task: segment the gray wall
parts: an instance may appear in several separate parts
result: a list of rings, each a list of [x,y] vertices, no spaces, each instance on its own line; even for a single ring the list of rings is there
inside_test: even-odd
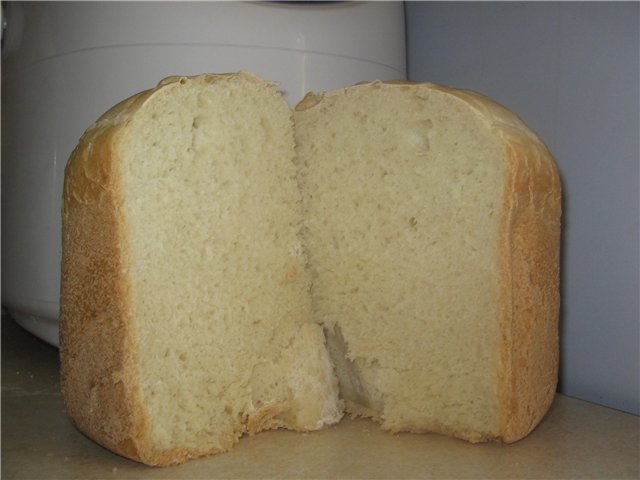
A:
[[[407,2],[408,73],[411,80],[430,81],[476,90],[490,96],[519,114],[544,140],[557,160],[561,173],[564,191],[561,338],[561,393],[638,414],[639,410],[639,141],[639,3],[588,2],[534,3],[453,3]]]

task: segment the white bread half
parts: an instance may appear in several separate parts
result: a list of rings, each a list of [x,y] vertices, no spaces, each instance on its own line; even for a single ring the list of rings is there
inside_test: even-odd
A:
[[[169,78],[154,88],[127,99],[107,112],[85,132],[67,164],[64,189],[60,343],[62,392],[68,414],[80,430],[104,446],[120,454],[151,465],[170,465],[195,457],[228,450],[243,433],[281,427],[306,431],[339,421],[343,408],[321,326],[310,323],[309,281],[300,237],[301,199],[296,180],[291,112],[274,85],[243,72],[235,74]]]
[[[321,94],[309,94],[295,109],[297,156],[304,208],[304,233],[312,275],[312,296],[314,319],[324,326],[348,413],[373,417],[388,431],[439,432],[475,442],[497,439],[509,443],[528,435],[546,413],[554,396],[558,367],[560,180],[554,160],[542,142],[513,113],[477,93],[430,84],[401,82],[372,82]]]

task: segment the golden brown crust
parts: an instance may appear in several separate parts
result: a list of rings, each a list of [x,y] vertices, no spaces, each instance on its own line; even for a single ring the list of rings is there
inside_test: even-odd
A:
[[[112,153],[117,137],[117,128],[103,128],[97,125],[84,135],[71,157],[66,169],[63,202],[63,223],[60,334],[61,380],[63,397],[68,414],[80,430],[108,448],[130,457],[137,457],[138,443],[142,437],[146,420],[144,412],[137,407],[138,395],[134,374],[135,356],[134,340],[127,315],[128,286],[122,272],[124,254],[118,215],[119,193]]]
[[[466,101],[485,117],[504,145],[507,167],[500,232],[501,272],[501,322],[502,338],[501,361],[501,396],[502,412],[499,438],[508,444],[527,436],[542,419],[553,401],[557,383],[559,356],[558,322],[560,305],[559,284],[561,198],[561,181],[555,161],[542,141],[514,114],[495,102],[474,92],[443,88]]]
[[[513,113],[490,99],[474,92],[429,84],[432,88],[457,96],[482,115],[503,143],[507,165],[500,232],[501,310],[501,326],[502,336],[500,386],[501,417],[498,437],[508,444],[527,436],[541,420],[548,410],[555,395],[559,358],[558,322],[559,316],[559,274],[561,195],[560,177],[554,159],[539,138]]]
[[[447,88],[431,84],[431,87],[461,98],[482,115],[503,142],[507,164],[500,233],[501,270],[501,321],[502,339],[501,362],[501,396],[502,412],[499,438],[506,443],[514,442],[528,435],[542,419],[553,401],[557,383],[559,356],[558,322],[560,305],[559,284],[561,198],[561,181],[555,161],[542,141],[513,113],[490,99],[474,92]]]
[[[278,402],[266,405],[265,405],[257,409],[248,415],[246,426],[247,432],[252,435],[261,431],[271,429],[275,429],[283,427],[299,430],[304,430],[304,428],[296,428],[289,422],[278,418],[279,415],[286,414],[291,410],[291,406],[290,402]]]
[[[500,387],[502,410],[499,438],[508,444],[527,436],[542,419],[549,408],[555,395],[559,364],[559,348],[558,327],[560,303],[559,284],[561,198],[561,183],[556,163],[543,142],[513,113],[490,99],[474,92],[430,85],[435,88],[461,98],[486,119],[504,145],[507,167],[500,232],[501,272],[501,325],[502,337]]]
[[[561,193],[559,174],[549,153],[541,144],[519,142],[511,137],[507,145],[508,177],[504,200],[505,206],[501,238],[503,255],[502,314],[503,345],[502,358],[504,375],[502,379],[503,413],[501,424],[501,436],[506,443],[514,442],[527,435],[539,422],[547,411],[555,395],[559,358],[558,322],[560,304],[559,291],[559,276]]]

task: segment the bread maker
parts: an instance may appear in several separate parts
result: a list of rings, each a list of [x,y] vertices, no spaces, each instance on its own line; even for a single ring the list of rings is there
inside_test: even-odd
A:
[[[69,155],[85,129],[112,105],[136,92],[152,87],[165,76],[249,70],[269,80],[277,81],[289,105],[295,104],[308,91],[329,90],[366,80],[406,78],[404,5],[400,2],[9,2],[2,4],[2,305],[19,324],[50,344],[57,345],[61,252],[60,211],[64,168]]]

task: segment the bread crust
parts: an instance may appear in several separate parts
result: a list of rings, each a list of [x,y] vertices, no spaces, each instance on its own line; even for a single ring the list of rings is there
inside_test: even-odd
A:
[[[219,439],[219,445],[200,449],[174,448],[156,451],[150,440],[147,426],[148,414],[141,400],[137,370],[137,339],[132,325],[130,287],[126,273],[128,254],[127,238],[122,231],[123,221],[118,146],[123,130],[136,112],[155,94],[162,89],[175,87],[189,77],[168,77],[155,87],[124,100],[102,115],[83,135],[70,157],[65,170],[62,212],[62,240],[60,332],[61,383],[63,399],[68,415],[79,430],[103,446],[121,455],[151,465],[164,466],[183,462],[188,459],[229,450],[237,441],[240,433]],[[240,75],[245,79],[258,81],[254,75],[241,72],[221,75],[208,74],[190,78],[210,83]]]
[[[561,193],[560,178],[554,161],[545,146],[540,143],[524,141],[507,133],[506,151],[509,163],[507,184],[504,199],[505,206],[501,232],[502,270],[502,311],[501,328],[503,333],[502,360],[502,400],[501,439],[509,444],[528,435],[542,419],[550,407],[556,392],[559,364],[559,317],[560,303],[559,284]]]
[[[121,103],[106,115],[83,136],[66,167],[63,203],[60,333],[61,382],[63,398],[68,414],[79,429],[105,447],[131,458],[140,458],[145,429],[146,417],[140,404],[135,375],[135,340],[128,317],[129,289],[123,270],[126,256],[126,246],[119,227],[118,209],[121,202],[113,153],[119,130],[118,116],[131,110],[136,99]]]
[[[548,410],[555,396],[559,365],[560,258],[561,212],[561,180],[555,160],[540,138],[523,123],[517,115],[490,99],[475,92],[430,84],[431,87],[457,97],[465,102],[479,114],[501,140],[507,165],[499,238],[500,261],[501,351],[500,388],[501,418],[498,438],[506,443],[512,443],[528,435],[540,422]]]
[[[490,99],[474,92],[437,87],[463,100],[481,114],[502,141],[507,166],[499,240],[500,259],[501,325],[502,338],[500,379],[501,415],[499,438],[506,443],[512,443],[528,435],[544,417],[555,396],[559,365],[560,257],[561,213],[561,181],[556,163],[546,146],[515,114]]]

